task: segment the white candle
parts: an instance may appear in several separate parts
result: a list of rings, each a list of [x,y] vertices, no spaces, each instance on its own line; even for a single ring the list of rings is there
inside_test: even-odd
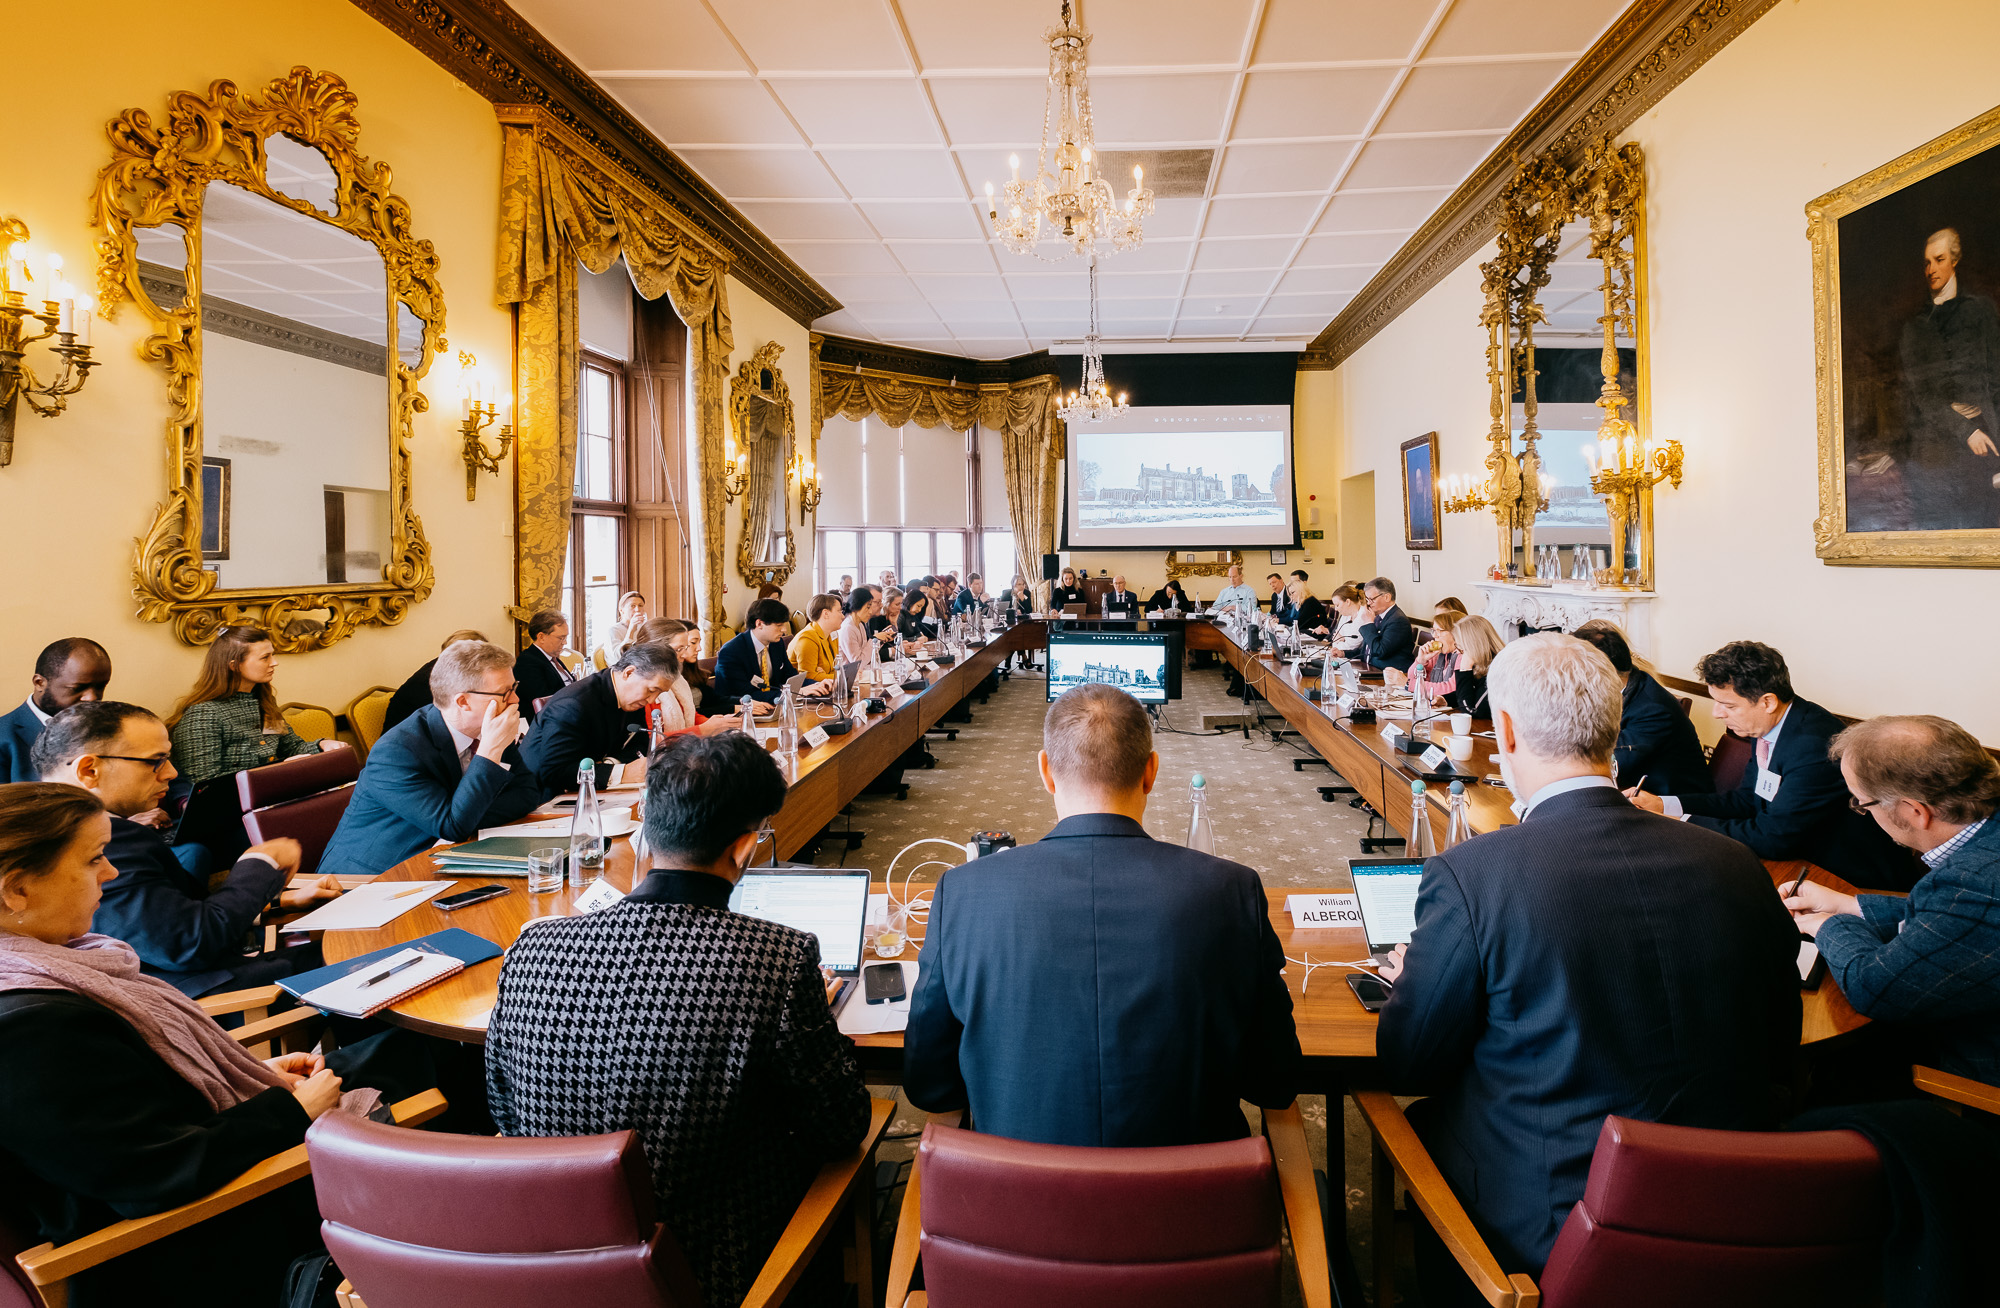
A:
[[[65,283],[60,286],[59,293],[57,331],[61,334],[72,334],[74,329],[74,299],[70,287]]]
[[[76,344],[88,347],[91,343],[91,328],[93,315],[90,310],[85,309],[80,312],[76,336]]]

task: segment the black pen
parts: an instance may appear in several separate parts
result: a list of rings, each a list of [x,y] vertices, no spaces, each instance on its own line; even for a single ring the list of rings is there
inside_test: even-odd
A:
[[[420,952],[415,956],[370,978],[364,982],[362,988],[367,988],[387,979],[397,973],[414,966],[423,961],[424,955]]]
[[[1800,889],[1807,879],[1813,864],[1805,863],[1792,885],[1792,889],[1789,897],[1796,898]]]

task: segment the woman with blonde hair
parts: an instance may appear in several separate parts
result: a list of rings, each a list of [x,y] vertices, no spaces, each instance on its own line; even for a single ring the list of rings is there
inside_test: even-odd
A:
[[[608,662],[616,662],[625,649],[640,642],[640,632],[647,622],[647,600],[639,591],[629,591],[621,595],[617,604],[617,621],[610,627],[604,649]]]
[[[1435,648],[1420,656],[1407,673],[1407,682],[1414,688],[1420,687],[1431,701],[1454,711],[1469,713],[1476,718],[1491,718],[1486,692],[1486,672],[1502,646],[1498,633],[1486,619],[1441,609],[1435,621]],[[1385,674],[1398,681],[1403,676],[1388,669]]]
[[[836,675],[840,655],[835,641],[845,616],[840,598],[832,594],[820,594],[811,599],[806,610],[808,623],[787,646],[787,656],[807,680],[808,687],[826,687]]]
[[[314,743],[299,737],[282,718],[272,686],[277,664],[271,637],[264,629],[244,626],[224,627],[209,647],[195,683],[167,719],[173,750],[173,766],[190,784],[320,750],[346,748],[345,742],[329,739]]]

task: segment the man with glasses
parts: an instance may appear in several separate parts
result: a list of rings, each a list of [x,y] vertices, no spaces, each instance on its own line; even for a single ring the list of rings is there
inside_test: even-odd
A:
[[[1365,584],[1363,592],[1369,618],[1360,629],[1364,657],[1368,666],[1379,669],[1393,668],[1405,674],[1415,660],[1416,650],[1412,625],[1396,603],[1396,588],[1387,577],[1376,577]]]
[[[442,650],[431,674],[432,703],[384,734],[372,749],[339,825],[321,858],[322,872],[366,876],[382,872],[439,841],[457,842],[474,838],[480,829],[513,822],[539,805],[547,796],[516,744],[522,730],[512,658],[501,648],[481,641],[459,641]]]
[[[636,783],[645,777],[644,755],[651,744],[646,712],[664,695],[668,695],[681,671],[681,659],[667,643],[644,642],[628,647],[612,666],[589,675],[560,693],[544,707],[522,747],[522,756],[533,770],[545,796],[575,792],[580,763],[588,758],[595,767],[594,783],[600,791],[617,782]],[[780,685],[794,673],[780,645],[773,650],[771,684]],[[724,677],[724,662],[719,657],[713,680],[714,688],[734,702],[738,694]],[[751,608],[762,613],[766,603],[783,615],[782,602],[760,601]],[[726,651],[748,637],[740,636],[724,647]]]
[[[285,888],[300,862],[300,845],[290,838],[267,842],[244,852],[219,888],[184,865],[159,829],[132,819],[156,809],[175,775],[168,729],[150,710],[124,703],[84,701],[56,715],[35,745],[32,758],[41,780],[77,786],[96,795],[111,814],[112,835],[104,854],[118,874],[103,886],[91,930],[128,942],[139,955],[143,969],[191,996],[266,983],[321,964],[317,944],[246,957],[259,916],[269,907],[303,908],[340,894],[339,883],[329,877],[299,891]]]

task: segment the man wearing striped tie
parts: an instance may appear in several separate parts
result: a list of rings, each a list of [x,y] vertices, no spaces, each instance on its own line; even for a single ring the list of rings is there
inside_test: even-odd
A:
[[[1735,734],[1755,741],[1755,756],[1734,791],[1661,797],[1637,789],[1625,792],[1637,806],[1728,834],[1767,860],[1804,859],[1857,885],[1882,889],[1906,889],[1923,870],[1870,819],[1850,808],[1850,793],[1827,747],[1844,723],[1833,713],[1795,695],[1783,655],[1771,647],[1752,641],[1734,641],[1699,661],[1695,671],[1708,688],[1715,715]]]
[[[749,629],[727,642],[718,653],[713,678],[716,689],[734,703],[746,695],[765,703],[775,702],[783,686],[796,672],[784,649],[792,634],[788,610],[782,600],[773,598],[752,604],[748,617]]]

